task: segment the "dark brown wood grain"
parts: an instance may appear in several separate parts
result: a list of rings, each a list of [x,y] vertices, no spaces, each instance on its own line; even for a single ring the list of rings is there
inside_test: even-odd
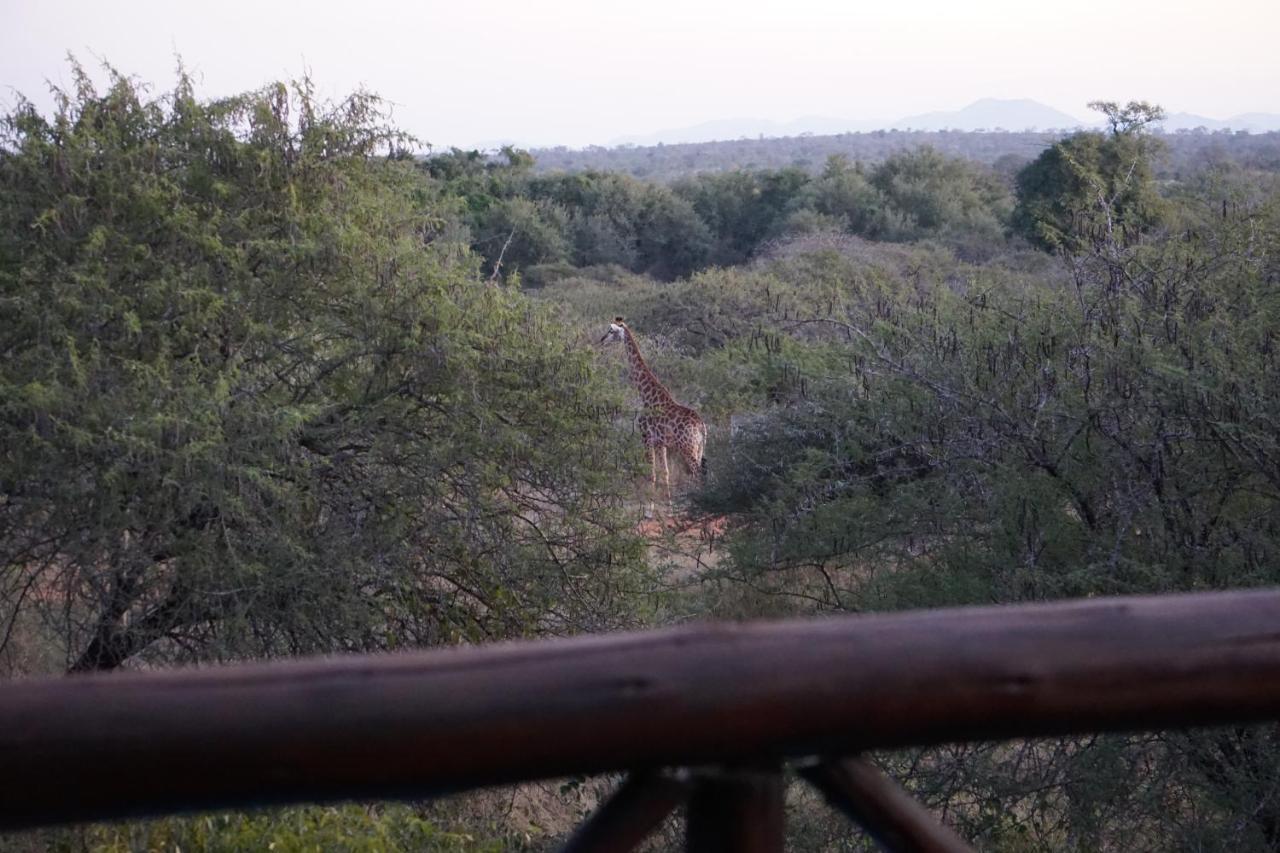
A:
[[[862,757],[827,761],[799,768],[800,774],[817,787],[831,804],[859,823],[884,849],[893,853],[973,853],[973,849],[877,768]]]
[[[660,772],[634,774],[586,821],[577,830],[561,849],[561,853],[625,853],[634,849],[678,807],[686,801],[692,788],[689,779]]]
[[[870,748],[966,740],[1244,721],[1280,717],[1280,591],[1254,591],[1152,598],[1100,599],[1049,605],[930,611],[800,622],[692,625],[663,631],[369,657],[354,657],[164,672],[82,676],[10,682],[0,688],[0,825],[11,827],[94,818],[271,802],[416,796],[559,775],[812,755],[849,754]]]
[[[691,853],[783,853],[785,832],[784,787],[779,767],[738,768],[703,774],[697,781],[687,808],[686,833],[686,849]]]

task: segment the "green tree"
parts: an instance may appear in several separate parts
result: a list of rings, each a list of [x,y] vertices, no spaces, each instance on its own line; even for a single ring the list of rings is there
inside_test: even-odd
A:
[[[1102,113],[1106,119],[1110,132],[1114,135],[1130,134],[1143,131],[1148,125],[1159,122],[1165,118],[1165,112],[1162,107],[1143,101],[1131,101],[1123,106],[1111,101],[1095,101],[1088,104],[1089,108]]]
[[[916,239],[927,236],[972,234],[991,239],[1000,233],[1010,208],[1010,198],[994,175],[958,158],[947,157],[930,147],[925,147],[893,155],[872,171],[870,183],[883,197],[885,206],[893,217],[883,228],[885,235],[895,239]]]
[[[24,101],[2,121],[0,170],[0,469],[0,653],[17,626],[40,625],[72,670],[109,669],[135,658],[164,661],[356,649],[604,628],[630,618],[616,591],[619,574],[637,571],[640,551],[619,510],[614,430],[596,414],[610,405],[583,354],[560,325],[512,291],[477,280],[475,263],[440,243],[434,186],[398,152],[407,140],[385,121],[381,101],[361,92],[332,105],[317,101],[306,81],[212,102],[197,99],[185,74],[172,94],[150,99],[119,73],[101,95],[77,67],[76,84],[49,119]]]
[[[711,256],[713,238],[707,226],[687,200],[665,189],[655,187],[644,194],[637,224],[637,250],[640,268],[659,278],[668,279],[689,275],[706,264]]]
[[[735,513],[728,557],[708,576],[707,607],[733,616],[869,610],[1271,585],[1280,581],[1280,446],[1272,425],[1280,416],[1280,394],[1270,377],[1280,357],[1274,330],[1280,318],[1272,253],[1280,242],[1280,202],[1272,195],[1200,199],[1182,217],[1196,228],[1114,252],[1107,244],[1070,257],[1067,273],[1027,276],[1015,266],[958,264],[929,251],[862,244],[849,253],[799,260],[684,298],[710,317],[731,293],[744,324],[720,323],[738,389],[775,391],[778,375],[794,377],[781,405],[739,415],[736,435],[713,454],[707,510]],[[1137,826],[1145,849],[1271,849],[1280,835],[1276,731],[1274,726],[1181,734],[1100,738],[932,751],[894,764],[962,816],[966,834],[990,849],[1100,849],[1131,844]],[[808,280],[807,305],[781,283]]]
[[[794,209],[795,202],[810,181],[809,176],[800,169],[789,168],[777,170],[739,170],[722,174],[704,175],[680,182],[674,186],[676,194],[688,201],[714,238],[714,244],[710,261],[718,265],[736,264],[747,260],[761,243],[779,233],[786,216]]]
[[[1077,250],[1090,246],[1123,247],[1134,243],[1163,221],[1167,211],[1156,189],[1152,162],[1162,145],[1145,132],[1146,126],[1164,116],[1160,109],[1138,101],[1123,108],[1109,102],[1096,102],[1090,105],[1106,114],[1111,133],[1080,132],[1053,145],[1018,173],[1015,181],[1017,201],[1012,217],[1012,228],[1040,248]]]
[[[617,264],[637,271],[641,270],[637,244],[646,195],[650,188],[635,179],[616,174],[587,172],[579,174],[560,174],[536,177],[528,182],[525,190],[531,198],[556,204],[568,212],[570,233],[573,245],[572,260],[577,265]]]
[[[564,209],[552,203],[534,201],[524,197],[516,196],[495,200],[478,219],[475,235],[475,248],[484,257],[487,269],[496,274],[519,270],[528,266],[563,261],[569,259],[571,248],[568,238],[569,216]]]
[[[822,172],[807,189],[804,205],[828,216],[837,217],[845,223],[845,229],[864,236],[873,236],[882,230],[882,218],[885,200],[867,178],[860,164],[853,164],[843,155],[832,155],[827,161]]]

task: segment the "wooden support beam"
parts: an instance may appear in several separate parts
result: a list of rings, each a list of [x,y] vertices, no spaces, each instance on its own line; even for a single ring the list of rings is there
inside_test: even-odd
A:
[[[658,827],[674,809],[685,803],[693,787],[686,775],[677,776],[661,772],[643,772],[631,775],[609,799],[580,827],[563,847],[561,853],[625,853],[634,849]]]
[[[968,740],[1245,722],[1280,717],[1280,592],[1271,590],[917,612],[766,624],[702,624],[652,632],[387,655],[16,681],[0,684],[0,828],[289,801],[420,797],[492,784],[658,766],[698,766]]]
[[[872,764],[863,758],[851,758],[839,761],[827,761],[798,768],[799,774],[820,790],[831,805],[839,809],[858,823],[886,850],[892,853],[973,853],[973,849],[933,816],[930,812]]]
[[[775,766],[756,769],[732,769],[700,775],[688,804],[686,828],[687,850],[691,853],[782,853],[784,848],[785,822],[783,795],[784,787],[780,769]]]

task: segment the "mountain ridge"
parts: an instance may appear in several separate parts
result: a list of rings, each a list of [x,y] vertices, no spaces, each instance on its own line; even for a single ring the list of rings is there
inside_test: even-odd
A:
[[[770,138],[807,135],[831,135],[879,130],[955,130],[964,131],[997,130],[1018,131],[1092,129],[1103,125],[1102,119],[1087,121],[1031,99],[982,98],[956,110],[926,112],[892,120],[841,118],[817,115],[783,121],[747,117],[712,120],[684,127],[618,137],[608,143],[608,147],[698,143],[763,137]],[[1214,119],[1186,112],[1170,113],[1161,126],[1167,133],[1203,127],[1211,131],[1227,129],[1263,132],[1280,130],[1280,114],[1257,112],[1242,113],[1225,119]]]

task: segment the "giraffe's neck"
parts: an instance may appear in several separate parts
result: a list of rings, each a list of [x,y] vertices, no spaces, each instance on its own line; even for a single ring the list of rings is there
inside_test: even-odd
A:
[[[626,329],[625,344],[627,350],[630,370],[630,380],[639,392],[646,407],[675,405],[675,400],[646,364],[630,329]]]

